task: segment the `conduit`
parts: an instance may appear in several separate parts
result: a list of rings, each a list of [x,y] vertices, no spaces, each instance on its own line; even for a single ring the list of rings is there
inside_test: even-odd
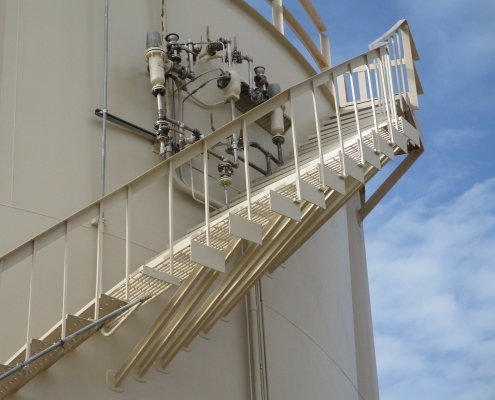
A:
[[[0,376],[0,381],[21,370],[27,365],[42,357],[59,347],[63,347],[64,344],[72,340],[78,336],[92,329],[131,308],[139,305],[152,297],[150,293],[147,293],[134,301],[93,322],[85,327],[65,338],[55,343],[42,351],[22,362]]]

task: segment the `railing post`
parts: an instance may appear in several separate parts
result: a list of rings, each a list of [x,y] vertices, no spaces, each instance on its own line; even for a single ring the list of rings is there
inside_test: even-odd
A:
[[[409,97],[407,90],[405,78],[404,73],[404,66],[403,62],[401,46],[401,42],[400,37],[401,39],[402,34],[396,33],[397,44],[398,54],[400,62],[400,68],[402,81],[403,89],[403,90],[408,106],[410,102]]]
[[[392,75],[390,57],[390,51],[387,45],[386,50],[385,59],[388,67],[387,70],[388,86],[389,84],[391,102],[392,108],[392,114],[394,118],[397,129],[398,127],[398,120],[396,103],[395,98],[395,92],[393,84],[393,80]]]
[[[298,148],[298,144],[296,132],[294,113],[293,101],[292,90],[289,90],[289,97],[290,111],[292,127],[293,149],[294,153],[294,157],[296,176],[297,202],[302,200],[301,194],[300,181],[300,173]]]
[[[172,276],[174,273],[174,251],[173,246],[174,242],[173,219],[173,165],[171,160],[169,163],[168,185],[169,197],[169,210],[168,208],[169,214],[169,254],[170,270],[169,272]],[[205,175],[207,178],[207,174],[205,171]],[[205,194],[206,197],[206,191]]]
[[[332,72],[331,77],[332,93],[334,98],[337,123],[339,139],[340,149],[341,176],[344,177],[346,176],[345,165],[344,158],[345,152],[341,122],[340,117],[340,106],[338,100],[337,93],[336,80]],[[339,98],[340,96],[340,89],[339,91]],[[338,85],[338,78],[337,83]],[[344,83],[345,86],[345,80]]]
[[[37,248],[38,245],[36,239],[32,243],[32,260],[30,274],[30,281],[28,313],[27,330],[26,353],[26,360],[30,358],[31,335],[32,325],[32,319],[34,300],[34,291],[36,270]]]
[[[284,34],[284,24],[283,7],[282,0],[273,0],[272,3],[272,18],[273,24],[277,29],[277,30],[283,34]]]
[[[70,227],[69,225],[70,223],[68,219],[65,224],[65,229],[64,252],[63,277],[63,284],[62,319],[62,323],[61,338],[65,340],[66,334],[66,326],[67,304],[67,296],[68,274],[69,248],[69,237]]]
[[[390,114],[390,110],[387,91],[386,84],[385,85],[384,71],[383,64],[381,58],[378,58],[378,61],[380,69],[380,76],[382,91],[383,98],[384,100],[386,113],[387,115],[387,119],[389,131],[389,140],[391,143],[392,137],[392,123]]]
[[[356,124],[357,129],[359,138],[358,141],[358,145],[360,152],[360,157],[361,163],[364,167],[365,163],[363,151],[363,147],[362,134],[359,121],[359,115],[357,105],[354,81],[352,68],[350,64],[348,64],[348,68],[350,76],[351,89],[353,98],[353,102],[355,114]]]
[[[104,228],[103,215],[103,209],[102,202],[100,202],[99,205],[98,231],[97,234],[97,258],[96,279],[95,302],[94,318],[95,320],[99,319],[100,298],[101,294],[102,286],[102,274],[103,252],[103,232]]]
[[[395,73],[397,86],[398,90],[401,109],[404,113],[403,99],[402,98],[401,88],[401,84],[399,70],[399,62],[397,58],[396,46],[394,38],[394,36],[391,37],[391,42],[393,50],[393,54],[395,63]]]
[[[125,296],[127,302],[130,298],[130,246],[131,242],[130,235],[131,231],[130,230],[130,224],[131,202],[131,188],[129,184],[127,187],[126,210],[126,221],[125,225],[126,235],[126,244],[125,242],[126,250],[126,258],[125,271],[126,275],[125,284]]]
[[[249,155],[249,142],[247,128],[246,120],[243,118],[242,125],[243,138],[244,148],[244,159],[246,187],[247,206],[248,212],[248,219],[252,221],[252,214],[251,193],[251,189],[250,185],[251,183],[250,178]]]
[[[379,107],[381,116],[384,116],[384,112],[383,108],[385,107],[383,99],[382,92],[380,84],[381,80],[380,79],[379,65],[378,60],[376,57],[373,61],[374,61],[375,81],[377,92]]]
[[[380,151],[380,145],[378,137],[379,134],[377,120],[375,104],[375,100],[372,86],[370,69],[369,66],[369,60],[367,54],[366,57],[366,65],[365,63],[368,80],[368,85],[370,93],[370,99],[372,107],[373,119],[375,130],[375,135],[373,135],[373,142],[375,151],[381,152]]]
[[[416,83],[416,76],[415,72],[414,61],[412,51],[412,40],[408,29],[402,28],[402,41],[403,45],[404,55],[406,66],[407,79],[409,91],[410,104],[411,104],[415,110],[419,107],[417,90]]]
[[[322,32],[320,32],[320,47],[321,53],[328,67],[328,68],[323,69],[326,70],[332,67],[331,59],[330,40],[328,36]]]
[[[209,175],[208,168],[208,151],[207,140],[205,137],[203,144],[203,160],[204,182],[204,197],[205,211],[206,245],[210,247],[210,221],[209,202],[209,198],[208,175]]]
[[[324,159],[323,154],[321,134],[317,108],[315,92],[315,88],[314,81],[312,81],[312,85],[311,89],[313,102],[315,121],[317,137],[320,162],[320,181],[321,183],[320,190],[324,190],[326,187],[324,169]]]

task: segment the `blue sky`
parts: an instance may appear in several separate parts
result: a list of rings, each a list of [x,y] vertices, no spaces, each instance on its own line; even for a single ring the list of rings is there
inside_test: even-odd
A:
[[[331,42],[333,65],[367,51],[367,46],[400,19],[408,20],[421,60],[416,64],[425,93],[420,99],[419,119],[422,126],[426,151],[422,156],[365,221],[366,241],[381,400],[445,399],[454,400],[495,400],[495,111],[495,2],[491,0],[337,1],[311,0],[327,26]],[[297,16],[318,44],[317,33],[296,0],[284,0],[284,4]],[[392,163],[367,186],[367,194],[371,193],[396,165]],[[268,17],[271,10],[264,0],[248,0]],[[293,34],[287,31],[294,44],[305,52]]]

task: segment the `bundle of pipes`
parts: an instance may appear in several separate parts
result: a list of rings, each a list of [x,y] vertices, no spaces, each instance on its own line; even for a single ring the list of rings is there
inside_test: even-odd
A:
[[[240,99],[241,87],[241,77],[232,64],[240,64],[244,61],[248,61],[249,81],[249,95],[252,102],[260,103],[280,93],[280,86],[274,83],[270,84],[264,74],[266,69],[260,66],[253,69],[253,57],[238,51],[235,38],[233,47],[230,38],[213,41],[209,40],[209,28],[207,28],[207,42],[194,42],[189,38],[185,44],[180,44],[178,34],[171,33],[165,36],[164,26],[161,33],[152,30],[147,33],[145,59],[148,64],[152,94],[157,98],[158,118],[155,124],[156,140],[160,145],[160,155],[168,157],[205,136],[199,129],[190,126],[175,118],[175,106],[173,112],[174,116],[170,116],[170,97],[174,98],[175,92],[185,90],[188,94],[182,103],[211,81],[216,79],[218,88],[222,90],[225,101],[215,105],[229,103],[231,108],[231,120],[235,119],[235,102]],[[208,153],[219,159],[219,183],[224,187],[226,203],[228,203],[227,189],[231,186],[234,169],[239,168],[239,160],[244,162],[244,158],[239,155],[239,150],[244,148],[242,141],[237,132],[229,138],[226,153],[232,156],[233,160],[210,149]],[[273,160],[278,166],[283,164],[282,151],[281,146],[284,142],[284,123],[283,108],[279,107],[271,113],[271,131],[274,136],[272,142],[277,146],[278,158],[274,156],[255,141],[248,144],[265,154],[266,170],[250,162],[252,168],[265,175],[272,175],[271,164]],[[207,44],[205,53],[214,58],[217,52],[222,51],[222,68],[213,69],[196,76],[193,65],[204,55],[199,55],[203,44]],[[187,91],[186,86],[201,76],[217,70],[221,71],[220,76],[208,80],[191,92]],[[166,80],[170,76],[177,85],[177,89],[167,96]],[[188,66],[182,66],[182,51],[187,54]],[[185,137],[186,130],[193,134],[189,137]]]

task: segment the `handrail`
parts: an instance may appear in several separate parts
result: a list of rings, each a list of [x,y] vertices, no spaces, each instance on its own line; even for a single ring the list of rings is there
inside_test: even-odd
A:
[[[285,21],[296,35],[308,51],[320,69],[325,70],[331,67],[330,42],[328,37],[325,33],[327,29],[323,21],[312,4],[310,0],[298,0],[298,1],[308,16],[319,33],[320,39],[320,50],[297,19],[286,7],[282,5],[282,0],[266,0],[268,4],[272,7],[273,17],[274,15],[273,23],[282,34],[284,34],[283,25],[280,21]]]
[[[374,49],[382,46],[388,42],[389,38],[393,36],[404,24],[407,26],[407,20],[405,19],[401,19],[403,20],[400,20],[391,28],[386,32],[374,41],[369,45],[369,49],[372,50]]]
[[[288,102],[290,93],[293,99],[311,90],[313,85],[317,87],[330,81],[332,76],[336,77],[348,73],[348,65],[354,70],[363,64],[368,64],[368,60],[374,60],[381,57],[383,46],[376,48],[342,63],[305,80],[283,91],[279,94],[218,129],[170,158],[165,160],[141,175],[105,196],[99,199],[45,231],[35,236],[16,248],[0,257],[2,264],[2,272],[33,254],[32,243],[37,241],[37,250],[41,249],[66,234],[66,225],[70,221],[70,231],[98,216],[99,208],[104,212],[127,198],[128,188],[133,195],[143,189],[160,177],[167,175],[172,162],[174,169],[186,163],[193,158],[202,154],[204,143],[218,143],[225,140],[235,132],[239,132],[243,127],[243,123],[249,125],[268,113]]]

